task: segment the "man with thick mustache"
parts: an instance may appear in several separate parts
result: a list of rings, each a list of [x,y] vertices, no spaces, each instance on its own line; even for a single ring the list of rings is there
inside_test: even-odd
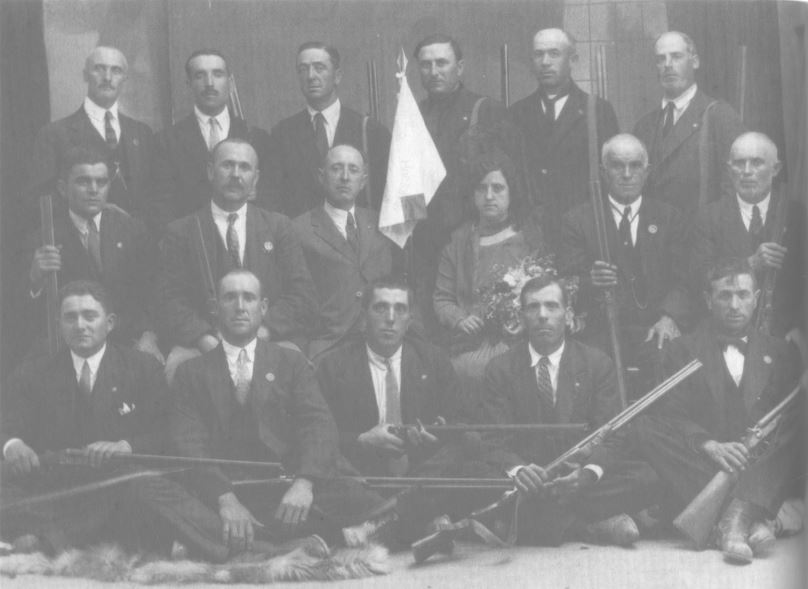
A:
[[[727,158],[732,141],[745,130],[743,123],[736,111],[728,103],[708,97],[697,85],[695,75],[700,66],[699,55],[691,38],[684,33],[672,31],[659,35],[654,45],[656,66],[663,95],[661,106],[645,115],[636,124],[633,132],[648,148],[651,167],[647,183],[649,195],[676,207],[683,213],[688,224],[692,222],[701,200],[705,203],[719,198],[723,190],[729,187],[724,164]],[[702,143],[710,147],[704,152],[701,148]]]
[[[543,230],[553,250],[558,246],[561,216],[588,197],[588,131],[586,114],[588,95],[579,88],[572,79],[572,67],[578,60],[575,39],[565,30],[552,28],[538,31],[532,40],[532,66],[539,85],[537,91],[513,105],[509,111],[516,127],[521,130],[525,141],[524,165],[526,172],[531,174],[531,183],[529,187],[543,205]],[[599,147],[619,130],[615,113],[610,103],[598,96],[596,107]]]
[[[245,139],[231,138],[222,141],[210,152],[207,174],[211,198],[208,204],[192,214],[171,223],[161,244],[161,262],[157,281],[158,315],[162,344],[172,347],[166,362],[166,372],[170,383],[178,363],[217,347],[220,339],[212,313],[217,294],[215,284],[229,270],[243,268],[252,271],[264,285],[264,293],[270,303],[258,335],[263,339],[294,341],[297,346],[303,346],[309,323],[316,309],[314,288],[299,241],[288,218],[248,202],[259,176],[257,154]]]
[[[319,178],[319,168],[329,148],[340,144],[350,145],[366,155],[368,180],[357,201],[363,207],[379,210],[386,180],[390,138],[390,132],[378,122],[346,106],[339,97],[338,90],[342,75],[340,55],[336,48],[318,41],[302,43],[297,52],[296,71],[301,91],[306,101],[305,109],[275,125],[271,133],[272,156],[264,173],[273,190],[268,207],[294,218],[321,204],[324,194]]]
[[[231,88],[230,72],[224,55],[216,49],[203,49],[193,52],[186,62],[187,84],[192,93],[194,101],[193,113],[158,134],[157,181],[151,212],[161,227],[173,220],[193,213],[209,200],[210,194],[206,172],[209,153],[219,141],[228,138],[240,138],[249,142],[256,152],[262,171],[268,164],[268,149],[269,137],[266,130],[250,125],[230,111],[228,104]],[[266,204],[266,181],[259,180],[249,197],[261,204]]]
[[[108,202],[135,216],[144,217],[147,212],[147,201],[153,189],[152,176],[153,137],[151,129],[144,123],[131,118],[119,111],[119,100],[128,75],[128,62],[122,52],[115,47],[97,46],[86,59],[83,74],[87,87],[87,95],[81,108],[70,116],[50,123],[41,129],[36,139],[29,169],[29,185],[24,194],[32,209],[37,208],[39,195],[55,194],[58,174],[62,159],[70,148],[81,145],[103,153],[108,168],[110,179]]]
[[[654,371],[659,361],[659,351],[666,342],[678,336],[690,313],[685,266],[685,229],[679,212],[667,203],[648,197],[644,189],[649,171],[647,150],[635,136],[620,133],[603,145],[601,174],[605,189],[604,199],[605,233],[613,263],[608,264],[600,258],[594,210],[591,202],[580,205],[565,215],[561,231],[562,238],[559,262],[563,274],[579,276],[581,281],[580,310],[587,313],[586,326],[580,337],[610,354],[609,332],[602,306],[604,289],[615,289],[618,308],[620,338],[625,367],[640,367],[639,380],[634,388],[636,393],[649,390],[656,379]]]

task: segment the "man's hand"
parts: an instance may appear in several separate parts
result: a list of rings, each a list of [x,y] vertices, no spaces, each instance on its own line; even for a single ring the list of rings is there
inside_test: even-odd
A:
[[[211,350],[216,348],[219,344],[218,338],[210,334],[204,334],[197,342],[197,347],[201,353],[205,353]]]
[[[543,468],[532,463],[521,467],[513,478],[517,488],[521,492],[529,496],[542,496],[545,492],[547,483],[549,482],[549,476]]]
[[[381,450],[384,455],[391,457],[398,457],[404,454],[404,442],[398,437],[389,432],[388,428],[388,424],[380,424],[369,430],[359,435],[357,440],[361,445],[371,447],[376,450]]]
[[[125,440],[121,440],[117,442],[105,441],[94,442],[83,448],[86,454],[92,467],[97,467],[101,466],[109,460],[113,454],[132,454],[132,449],[129,443]]]
[[[304,478],[297,478],[285,494],[275,514],[275,518],[287,525],[291,527],[295,527],[307,520],[308,516],[313,500],[312,482]]]
[[[153,356],[163,365],[165,365],[165,359],[157,344],[157,335],[152,331],[144,331],[143,333],[135,345],[135,349],[144,352]]]
[[[4,457],[5,462],[9,464],[12,473],[17,476],[21,476],[29,473],[39,468],[40,464],[38,456],[35,451],[21,440],[14,440],[6,447],[6,451]]]
[[[234,493],[230,492],[219,496],[219,514],[222,521],[222,540],[230,549],[232,554],[252,549],[254,537],[254,526],[263,527],[261,523],[240,503]]]
[[[61,246],[54,246],[44,245],[35,250],[34,255],[29,273],[29,277],[32,291],[39,291],[42,287],[42,282],[46,273],[59,271],[61,268],[61,256],[60,252]]]
[[[590,272],[590,279],[594,287],[607,288],[617,286],[618,282],[618,277],[617,273],[618,269],[616,265],[607,263],[603,261],[598,260],[594,262]]]
[[[749,262],[753,269],[757,271],[767,267],[781,269],[787,252],[787,248],[775,242],[764,242],[759,245],[755,253],[749,258]]]
[[[651,328],[648,333],[645,342],[651,341],[656,338],[658,350],[662,348],[666,340],[670,341],[680,336],[681,333],[675,321],[666,315],[663,315]]]
[[[439,438],[428,432],[420,421],[418,421],[418,427],[411,426],[404,428],[406,437],[405,446],[418,447],[423,446],[434,445],[436,446],[440,444]]]
[[[714,440],[709,440],[703,444],[702,448],[709,458],[719,465],[722,470],[733,473],[737,470],[745,470],[748,464],[749,457],[749,453],[746,447],[740,442],[733,442],[721,443]]]
[[[562,498],[571,496],[579,493],[596,482],[596,474],[590,470],[582,468],[581,464],[568,462],[564,465],[570,469],[570,473],[564,476],[556,478],[546,484],[546,489],[548,489],[553,497]]]
[[[471,314],[462,319],[456,324],[456,328],[462,332],[469,335],[474,335],[480,332],[484,326],[484,321],[476,315]]]

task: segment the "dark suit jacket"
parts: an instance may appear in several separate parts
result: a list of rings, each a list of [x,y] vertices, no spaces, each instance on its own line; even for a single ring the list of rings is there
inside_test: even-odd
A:
[[[340,448],[345,457],[363,473],[385,472],[385,463],[378,455],[360,446],[357,441],[358,436],[379,424],[379,416],[364,337],[358,337],[346,341],[323,357],[317,369],[317,376],[324,395],[334,415],[340,435]],[[440,349],[420,339],[405,337],[402,354],[401,387],[402,420],[408,424],[414,424],[418,418],[425,423],[434,423],[439,415],[451,420],[453,416],[451,402],[459,393],[456,376],[447,355]],[[410,462],[424,460],[425,456],[413,455]]]
[[[558,414],[558,423],[586,423],[593,429],[602,425],[619,412],[621,407],[616,385],[616,373],[612,360],[599,350],[568,338],[561,358],[558,377],[556,410]],[[542,415],[535,370],[530,365],[530,356],[527,342],[522,342],[489,362],[485,374],[486,397],[485,406],[489,422],[497,424],[534,424],[547,422]],[[515,466],[534,462],[542,467],[556,458],[553,445],[548,445],[546,438],[530,433],[507,436],[497,436],[488,459],[507,471]],[[608,445],[597,447],[589,461],[605,468],[613,460]]]
[[[81,447],[96,441],[128,440],[134,453],[162,453],[166,431],[166,401],[168,393],[162,368],[154,358],[144,353],[108,342],[106,350],[101,362],[91,398],[92,415],[84,418],[92,431],[80,427],[78,414],[80,393],[70,353],[66,346],[55,356],[41,356],[18,367],[9,380],[3,392],[2,422],[0,426],[0,445],[12,438],[20,438],[37,452]]]
[[[325,197],[318,176],[318,171],[322,164],[315,142],[314,131],[308,111],[304,110],[278,123],[271,131],[271,155],[266,175],[270,191],[266,207],[278,211],[292,218],[320,205]],[[333,145],[348,144],[367,154],[369,167],[371,202],[365,203],[366,193],[359,194],[359,202],[376,210],[380,208],[385,186],[391,135],[385,127],[373,119],[367,119],[367,147],[363,147],[363,115],[342,104],[334,138]]]
[[[356,207],[355,214],[359,243],[359,253],[358,257],[321,205],[294,219],[294,226],[301,243],[306,262],[314,283],[318,301],[317,321],[309,342],[309,357],[313,358],[335,344],[347,334],[357,329],[361,311],[361,293],[366,285],[376,279],[391,274],[393,269],[394,249],[392,243],[377,230],[378,220],[376,215],[367,209]]]
[[[260,441],[282,461],[290,474],[317,480],[335,475],[338,438],[334,421],[307,360],[301,353],[259,340],[256,347],[252,381],[248,401],[259,422]],[[223,347],[219,347],[178,366],[174,387],[174,405],[171,415],[170,438],[180,455],[194,457],[223,457],[230,420],[231,402],[234,388]],[[219,496],[233,490],[230,480],[219,468],[198,470],[195,487],[204,500],[214,504]]]
[[[510,106],[510,114],[516,128],[521,131],[524,144],[524,162],[519,162],[530,176],[530,189],[544,206],[545,211],[543,229],[554,246],[558,243],[560,222],[563,214],[575,206],[588,200],[589,188],[588,134],[586,113],[588,95],[573,83],[566,102],[557,120],[550,124],[542,108],[539,90]],[[596,113],[598,125],[598,155],[603,142],[619,132],[618,122],[613,108],[609,102],[598,97],[596,104]]]
[[[144,330],[153,329],[151,318],[153,298],[152,286],[156,269],[154,261],[158,252],[156,246],[143,221],[123,214],[113,209],[107,209],[102,214],[99,229],[102,264],[102,274],[98,274],[88,252],[82,244],[80,235],[67,213],[57,217],[54,222],[55,243],[61,246],[62,269],[58,274],[58,284],[62,286],[73,280],[91,280],[98,281],[107,288],[113,298],[114,309],[118,317],[118,322],[110,337],[119,343],[130,343],[141,336]],[[30,283],[27,278],[34,252],[41,244],[41,238],[38,232],[28,238],[23,258],[25,265],[21,270],[26,278],[20,281],[21,309],[26,309],[32,322],[39,325],[35,335],[45,334],[45,298],[44,291],[36,300],[30,297]]]
[[[687,287],[685,264],[685,231],[681,213],[668,204],[644,196],[639,211],[637,241],[634,247],[639,250],[642,271],[647,285],[647,307],[644,311],[631,293],[629,262],[619,255],[619,238],[609,202],[604,203],[609,248],[613,261],[619,268],[618,304],[627,325],[635,324],[642,327],[650,327],[664,313],[680,324],[686,320],[690,312],[690,302]],[[561,248],[559,252],[559,267],[562,275],[579,275],[581,282],[578,309],[589,312],[588,327],[596,330],[605,327],[605,318],[599,303],[600,291],[592,287],[589,275],[593,262],[600,258],[592,204],[585,203],[566,213],[563,220]]]
[[[90,147],[112,157],[105,140],[93,126],[83,106],[71,115],[45,125],[39,132],[35,141],[29,168],[29,184],[25,195],[33,208],[38,206],[38,197],[43,194],[56,194],[56,183],[58,171],[65,153],[71,148],[77,146]],[[154,144],[152,131],[146,124],[128,117],[119,111],[119,121],[121,130],[120,145],[126,162],[123,166],[124,182],[117,180],[112,181],[108,198],[109,202],[116,204],[131,214],[142,217],[146,214],[147,202],[153,189],[153,168]]]
[[[215,333],[215,323],[209,312],[210,299],[215,299],[215,289],[219,279],[231,269],[225,246],[216,228],[209,204],[195,213],[171,223],[161,244],[161,262],[157,282],[157,317],[167,343],[193,347],[202,334]],[[270,306],[265,321],[273,340],[296,339],[301,343],[312,314],[316,308],[314,288],[299,242],[291,223],[285,216],[248,204],[244,267],[257,275],[262,283],[264,296],[269,299]],[[209,277],[206,260],[211,264]]]
[[[209,152],[194,112],[157,134],[156,169],[157,180],[151,205],[150,214],[161,228],[173,220],[190,215],[209,202],[210,192],[207,171]],[[257,152],[260,172],[269,167],[269,136],[265,130],[250,126],[242,119],[231,114],[231,123],[228,137],[246,139]],[[260,173],[256,191],[256,202],[261,205],[266,201],[267,181]]]
[[[700,154],[699,140],[704,111],[713,100],[698,89],[690,104],[666,138],[662,139],[663,111],[660,107],[643,116],[636,124],[633,132],[646,146],[649,153],[651,169],[646,185],[647,193],[678,208],[688,219],[692,219],[698,207],[700,188],[700,161],[704,158],[709,158],[709,185],[707,194],[711,200],[717,200],[729,186],[726,164],[732,142],[746,130],[740,117],[730,105],[722,101],[717,102],[708,115],[710,153]]]
[[[783,336],[792,327],[805,325],[804,308],[804,287],[806,280],[805,251],[805,207],[801,202],[790,200],[786,218],[785,233],[783,240],[773,236],[777,208],[780,202],[773,192],[763,231],[763,241],[777,240],[789,249],[783,269],[777,272],[774,293],[772,327],[772,334]],[[736,195],[726,195],[719,201],[710,203],[700,211],[696,219],[694,239],[690,257],[690,275],[694,292],[704,291],[704,282],[707,270],[717,259],[725,257],[749,257],[755,253],[757,247],[743,224]],[[759,272],[758,278],[760,286],[767,272]]]
[[[725,408],[727,396],[734,391],[727,390],[727,372],[722,348],[716,338],[716,331],[711,321],[706,321],[696,330],[675,340],[665,350],[665,374],[671,374],[694,358],[698,358],[704,366],[669,393],[653,410],[673,421],[681,431],[693,451],[700,452],[704,442],[711,439],[723,442],[738,440],[728,436],[728,422]],[[740,386],[750,426],[792,389],[798,378],[799,362],[795,348],[780,339],[754,332],[750,334]]]

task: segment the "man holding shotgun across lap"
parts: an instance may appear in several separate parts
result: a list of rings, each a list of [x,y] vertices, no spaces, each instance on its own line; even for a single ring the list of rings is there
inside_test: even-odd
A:
[[[799,377],[799,361],[796,349],[784,341],[754,330],[751,323],[759,292],[754,270],[744,259],[724,259],[715,263],[707,272],[705,296],[711,317],[693,332],[674,341],[665,354],[665,371],[674,371],[695,356],[704,363],[704,370],[676,389],[658,406],[656,414],[644,417],[637,425],[638,447],[665,482],[670,493],[668,508],[674,513],[695,497],[720,469],[738,476],[718,525],[718,545],[728,559],[737,562],[748,562],[771,547],[774,537],[766,522],[775,517],[788,489],[805,472],[800,438],[801,412],[798,407],[791,407],[763,455],[756,462],[741,439],[749,428],[793,388]]]

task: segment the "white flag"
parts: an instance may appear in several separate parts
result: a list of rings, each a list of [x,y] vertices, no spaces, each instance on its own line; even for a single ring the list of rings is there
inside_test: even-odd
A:
[[[426,218],[428,205],[447,173],[409,86],[406,76],[407,61],[402,48],[397,63],[400,86],[393,128],[386,183],[379,219],[379,230],[400,247],[404,247],[418,220]]]

